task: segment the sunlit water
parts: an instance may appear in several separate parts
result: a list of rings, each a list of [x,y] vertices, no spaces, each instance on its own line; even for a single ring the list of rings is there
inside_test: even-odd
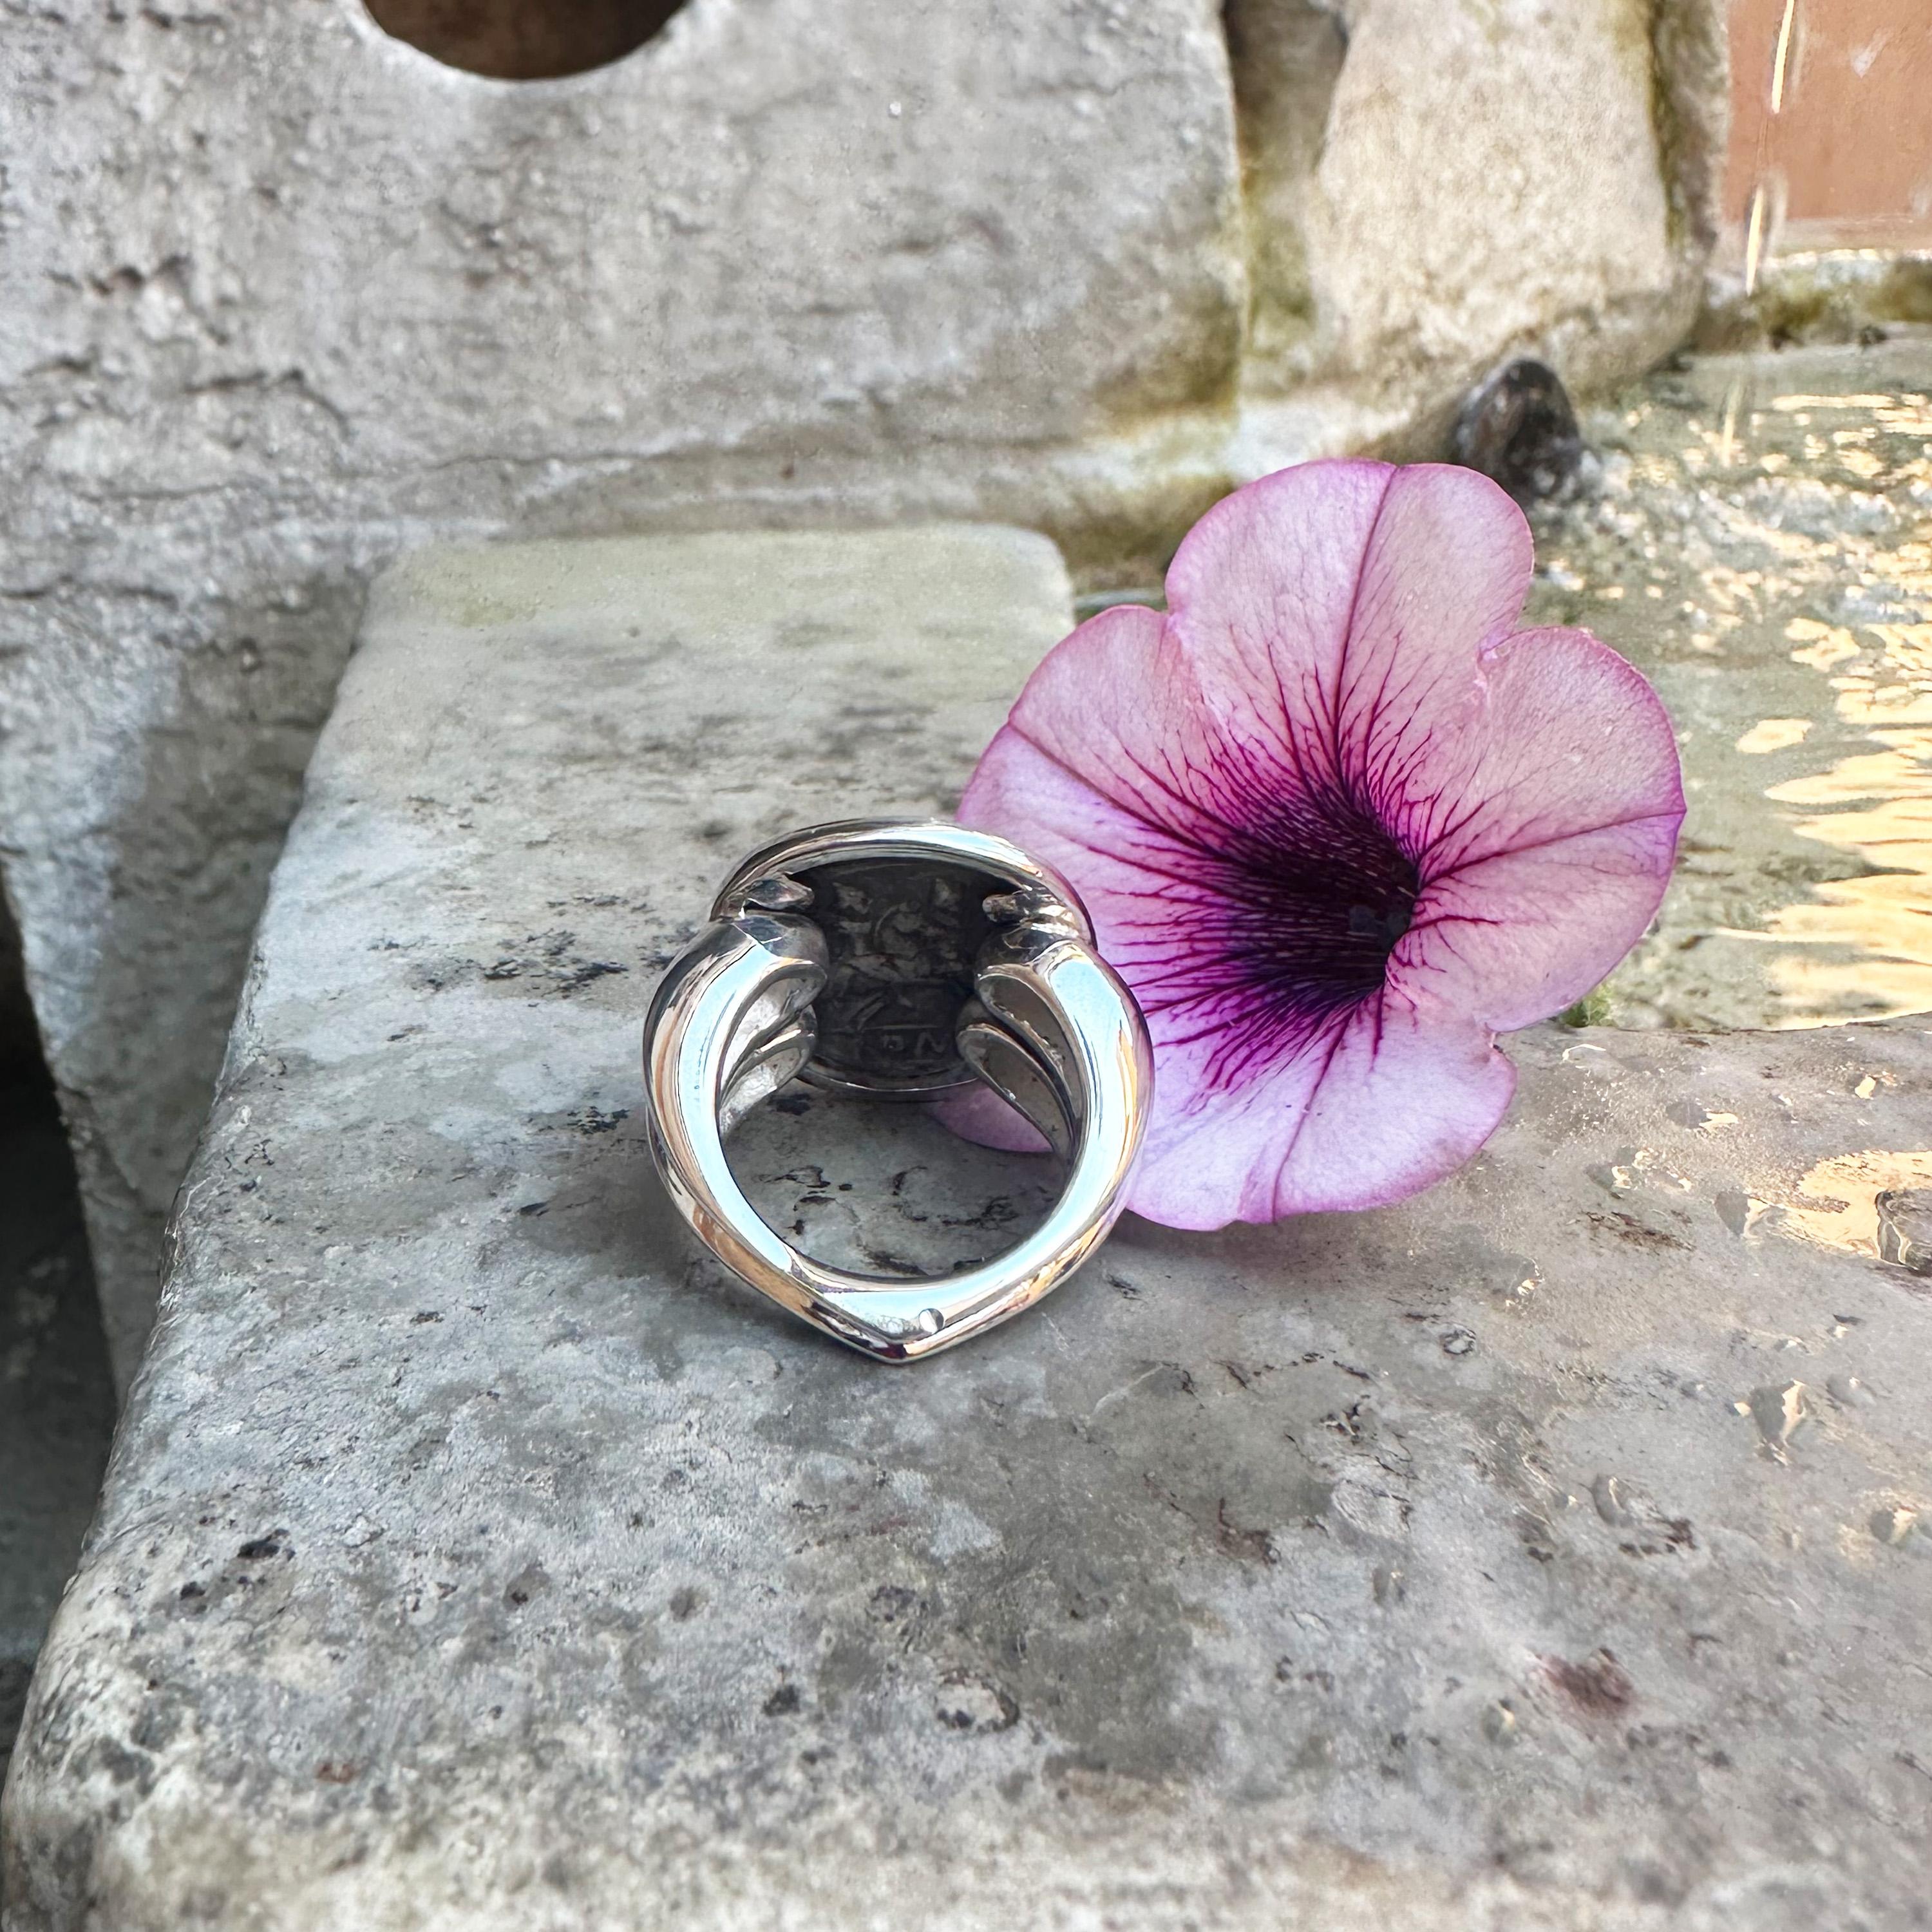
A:
[[[1613,1024],[1687,1028],[1803,1026],[1932,1010],[1932,338],[1855,347],[1700,359],[1658,375],[1585,426],[1604,464],[1600,493],[1574,508],[1538,517],[1539,572],[1531,621],[1583,625],[1622,651],[1652,677],[1677,722],[1690,805],[1677,878],[1657,926],[1606,989]]]

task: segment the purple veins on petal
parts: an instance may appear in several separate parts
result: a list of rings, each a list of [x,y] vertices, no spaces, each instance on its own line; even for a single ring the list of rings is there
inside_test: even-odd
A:
[[[1382,991],[1390,953],[1412,922],[1420,881],[1414,862],[1373,812],[1337,779],[1291,785],[1250,752],[1232,752],[1212,775],[1220,818],[1212,840],[1197,835],[1184,884],[1155,892],[1152,916],[1121,927],[1116,968],[1148,990],[1143,1006],[1170,1044],[1205,1039],[1213,1045],[1207,1076],[1226,1085],[1252,1067],[1304,1051],[1348,1012]]]
[[[1528,526],[1499,489],[1466,470],[1337,461],[1280,472],[1224,500],[1189,535],[1168,575],[1168,615],[1120,606],[1089,622],[1048,656],[982,760],[961,806],[963,821],[1006,834],[1067,874],[1088,903],[1103,951],[1141,999],[1156,1046],[1155,1112],[1130,1202],[1151,1218],[1196,1227],[1393,1199],[1436,1180],[1474,1150],[1499,1120],[1514,1081],[1493,1035],[1558,1010],[1596,984],[1646,927],[1666,883],[1684,806],[1672,733],[1653,692],[1630,667],[1584,632],[1514,631],[1532,568]]]

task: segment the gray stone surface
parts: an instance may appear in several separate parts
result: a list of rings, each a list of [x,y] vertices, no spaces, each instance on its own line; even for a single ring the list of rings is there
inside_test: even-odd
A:
[[[1172,520],[1204,500],[1197,478],[1163,508],[1171,464],[1137,436],[1231,382],[1242,310],[1235,147],[1225,50],[1208,0],[1075,0],[1049,7],[698,0],[632,58],[566,80],[514,86],[454,71],[380,32],[356,0],[55,8],[8,0],[0,74],[0,821],[37,998],[81,1160],[116,1360],[130,1372],[151,1313],[159,1228],[202,1118],[262,891],[374,567],[424,533],[610,532],[642,524],[1010,513],[1081,529]]]
[[[1245,478],[1305,457],[1365,447],[1434,454],[1466,391],[1507,354],[1534,353],[1584,391],[1647,368],[1688,333],[1697,314],[1728,101],[1722,10],[1711,0],[1234,0],[1232,8],[1252,239],[1252,330],[1234,465]]]
[[[829,812],[938,806],[1063,613],[1058,566],[1036,539],[938,534],[845,544],[722,538],[423,557],[380,590],[278,875],[214,1117],[183,1202],[162,1321],[124,1424],[100,1518],[38,1676],[2,1809],[8,1932],[262,1928],[1112,1927],[1907,1928],[1926,1925],[1932,1696],[1922,1643],[1932,1578],[1932,1294],[1875,1251],[1877,1192],[1925,1183],[1932,1139],[1932,1034],[1907,1024],[1730,1037],[1534,1030],[1516,1040],[1521,1096],[1491,1147],[1454,1180],[1400,1208],[1198,1238],[1127,1222],[1090,1268],[1034,1314],[917,1371],[889,1372],[830,1347],[722,1275],[656,1191],[640,1135],[637,1035],[652,976],[742,846]],[[772,1211],[830,1256],[932,1262],[985,1251],[1042,1204],[1035,1168],[952,1142],[928,1122],[802,1101],[747,1128],[742,1163]]]
[[[1648,358],[1684,320],[1698,240],[1666,202],[1702,178],[1694,139],[1724,94],[1702,0],[1418,6],[1414,0],[1234,0],[1238,90],[1214,0],[878,4],[875,0],[695,0],[628,58],[562,81],[510,84],[445,68],[376,28],[357,0],[166,0],[96,8],[4,0],[0,19],[0,820],[35,991],[82,1170],[115,1358],[130,1373],[150,1316],[159,1230],[202,1120],[266,883],[374,571],[400,548],[441,538],[813,520],[995,516],[1048,530],[1095,581],[1143,574],[1213,496],[1254,469],[1370,440],[1425,443],[1462,382],[1522,343],[1595,380]]]

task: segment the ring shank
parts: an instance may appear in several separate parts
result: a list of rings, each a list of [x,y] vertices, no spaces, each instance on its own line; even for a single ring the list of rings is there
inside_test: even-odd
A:
[[[701,1240],[748,1282],[822,1330],[878,1360],[904,1362],[942,1351],[1022,1311],[1064,1280],[1104,1238],[1120,1210],[1120,1196],[1142,1138],[1152,1078],[1147,1031],[1131,995],[1085,939],[1084,922],[1044,914],[1001,928],[986,944],[977,965],[975,1002],[960,1022],[961,1051],[968,1065],[1033,1119],[1066,1160],[1065,1189],[1041,1225],[1006,1254],[951,1276],[912,1282],[838,1270],[799,1252],[760,1217],[732,1174],[724,1148],[730,1124],[800,1069],[812,1054],[811,1002],[826,983],[824,937],[807,917],[752,910],[715,921],[685,950],[658,991],[647,1031],[645,1074],[653,1154],[673,1200]]]

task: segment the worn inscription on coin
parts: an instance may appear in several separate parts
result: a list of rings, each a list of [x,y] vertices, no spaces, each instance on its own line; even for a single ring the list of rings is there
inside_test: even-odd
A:
[[[968,868],[921,860],[872,860],[836,862],[800,874],[814,893],[809,915],[824,932],[830,953],[830,980],[816,1002],[818,1068],[836,1080],[877,1092],[911,1091],[968,1078],[954,1042],[958,1012],[973,994],[974,962],[991,929],[982,902],[1000,883]]]

